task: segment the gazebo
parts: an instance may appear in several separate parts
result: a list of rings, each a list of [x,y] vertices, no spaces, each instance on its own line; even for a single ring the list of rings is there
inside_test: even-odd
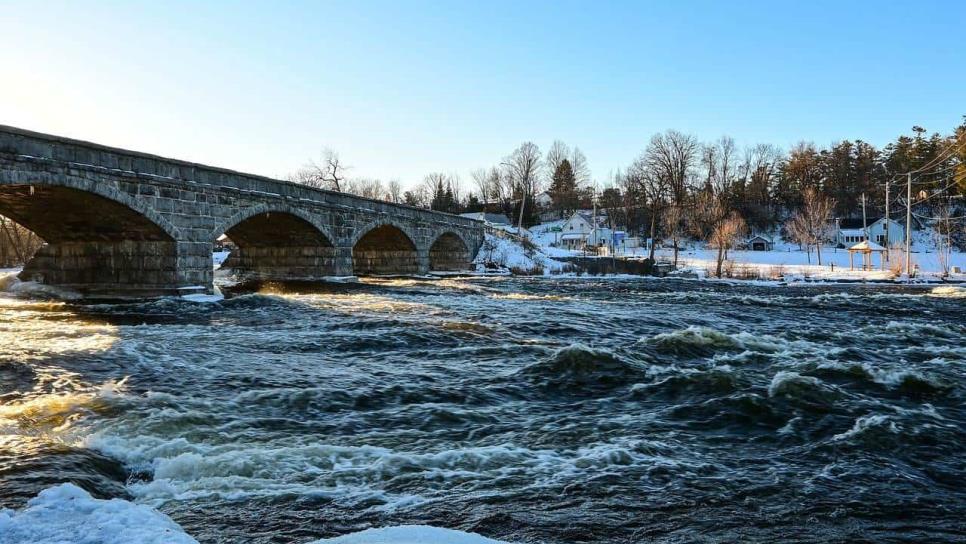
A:
[[[858,253],[862,255],[862,270],[873,270],[872,259],[873,253],[879,253],[880,268],[884,270],[884,255],[888,250],[884,247],[874,242],[866,240],[849,247],[847,250],[849,254],[850,270],[854,270],[853,254]]]

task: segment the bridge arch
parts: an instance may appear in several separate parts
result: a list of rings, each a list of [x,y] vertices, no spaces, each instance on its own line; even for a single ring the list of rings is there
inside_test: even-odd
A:
[[[383,219],[372,222],[356,232],[352,239],[352,252],[353,274],[358,275],[395,275],[416,274],[420,272],[418,249],[413,236],[407,227],[393,220]]]
[[[158,212],[128,193],[118,190],[115,185],[67,175],[50,176],[44,173],[32,172],[21,172],[6,170],[0,170],[0,193],[8,193],[26,189],[29,196],[29,188],[34,186],[34,194],[41,188],[56,188],[79,191],[76,195],[88,194],[101,197],[120,205],[134,212],[159,228],[172,240],[183,240],[181,230],[172,224]]]
[[[312,279],[338,275],[338,253],[328,229],[312,215],[287,205],[261,204],[245,208],[223,222],[211,232],[209,239],[214,241],[224,234],[235,246],[220,268],[225,271],[251,279],[293,280]]]
[[[435,239],[429,250],[429,267],[431,271],[457,271],[470,269],[472,258],[470,254],[469,246],[463,238],[456,231],[446,230]]]
[[[134,197],[119,190],[113,185],[65,175],[54,178],[43,174],[6,170],[0,177],[0,213],[35,233],[46,242],[25,265],[19,277],[28,281],[65,286],[82,292],[101,294],[155,294],[185,283],[178,268],[180,231],[159,214]]]

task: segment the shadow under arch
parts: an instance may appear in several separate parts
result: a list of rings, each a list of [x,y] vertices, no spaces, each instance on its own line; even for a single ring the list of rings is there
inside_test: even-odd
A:
[[[213,242],[223,235],[235,246],[228,257],[221,266],[221,270],[244,279],[275,280],[309,280],[338,275],[338,252],[324,226],[320,224],[310,215],[292,208],[261,205],[245,209],[220,225],[210,236]]]
[[[0,184],[0,213],[35,233],[46,242],[26,265],[20,275],[22,280],[66,287],[83,293],[110,296],[149,296],[174,293],[183,282],[178,269],[178,240],[181,233],[156,212],[131,196],[110,187],[83,180],[68,180],[58,183],[51,183],[41,177],[37,183]]]
[[[431,271],[458,271],[469,270],[471,266],[471,258],[468,246],[461,236],[452,231],[446,231],[437,237],[429,251],[429,267]]]
[[[417,248],[411,236],[401,227],[390,221],[384,221],[369,225],[367,229],[361,229],[354,241],[352,248],[353,273],[360,276],[371,275],[399,275],[418,274],[420,270]]]

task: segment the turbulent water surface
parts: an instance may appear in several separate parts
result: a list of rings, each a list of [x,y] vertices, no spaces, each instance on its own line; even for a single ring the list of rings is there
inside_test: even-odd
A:
[[[361,285],[265,287],[212,305],[173,300],[131,304],[54,303],[0,296],[0,507],[18,508],[45,488],[70,480],[99,497],[117,497],[158,508],[202,542],[301,542],[381,526],[416,523],[466,530],[509,541],[559,543],[778,541],[788,542],[883,541],[962,542],[966,537],[966,291],[960,288],[834,288],[739,286],[660,280],[593,280],[559,279],[374,280]]]

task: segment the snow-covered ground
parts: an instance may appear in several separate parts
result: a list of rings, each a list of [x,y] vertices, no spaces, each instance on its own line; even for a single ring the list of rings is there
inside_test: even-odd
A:
[[[487,232],[483,244],[474,261],[478,268],[482,270],[491,270],[495,267],[506,272],[551,274],[563,271],[567,268],[566,264],[552,258],[547,252],[547,248],[539,246],[532,250],[528,250],[515,238],[500,236]]]
[[[228,257],[230,255],[230,251],[218,251],[213,253],[213,264],[215,269],[221,268],[220,267]]]
[[[885,263],[885,271],[880,268],[879,255],[872,255],[873,270],[861,271],[862,257],[857,254],[853,257],[856,270],[850,270],[848,250],[829,247],[822,248],[822,265],[818,264],[816,252],[807,253],[797,246],[778,240],[773,251],[729,251],[726,267],[730,267],[736,277],[757,276],[761,279],[776,279],[781,276],[833,281],[838,280],[888,280],[896,277],[896,270],[903,259],[901,254],[892,253],[892,262]],[[939,279],[942,269],[939,252],[932,246],[927,236],[921,235],[915,239],[911,259],[913,267],[919,266],[917,276],[922,279]],[[715,270],[717,250],[693,247],[679,252],[679,269],[695,271],[700,274]],[[952,251],[949,265],[966,270],[966,253]],[[656,254],[659,260],[673,260],[673,249],[659,249]],[[949,279],[966,281],[966,274],[953,274]]]
[[[880,269],[878,254],[873,257],[874,270],[861,271],[861,255],[854,255],[856,270],[849,270],[849,256],[847,250],[825,247],[822,251],[822,265],[818,264],[816,252],[806,253],[796,245],[785,242],[775,235],[771,238],[776,240],[774,251],[728,251],[728,261],[723,268],[734,276],[741,278],[775,279],[779,277],[834,281],[885,280],[895,278],[895,264],[886,263],[885,270]],[[918,277],[924,279],[938,279],[941,275],[940,255],[934,245],[934,238],[931,231],[927,230],[914,235],[912,262],[914,266],[918,265]],[[680,250],[678,258],[678,269],[693,272],[702,278],[713,274],[716,266],[716,250],[704,248],[704,243],[690,243],[687,248]],[[532,241],[540,247],[542,253],[550,257],[575,256],[582,253],[553,247],[560,234],[552,230],[566,221],[553,221],[530,228]],[[966,252],[952,252],[949,265],[966,270]],[[673,248],[656,249],[657,260],[673,261]],[[629,256],[646,256],[649,252],[644,247],[625,254]],[[953,274],[949,279],[966,281],[966,274]]]
[[[56,544],[79,543],[102,544],[197,544],[196,540],[187,534],[168,516],[150,507],[119,499],[103,500],[94,498],[81,488],[69,482],[46,489],[28,502],[25,508],[18,510],[0,510],[0,544]],[[476,534],[426,526],[398,526],[367,530],[334,538],[318,540],[310,544],[506,544]]]

